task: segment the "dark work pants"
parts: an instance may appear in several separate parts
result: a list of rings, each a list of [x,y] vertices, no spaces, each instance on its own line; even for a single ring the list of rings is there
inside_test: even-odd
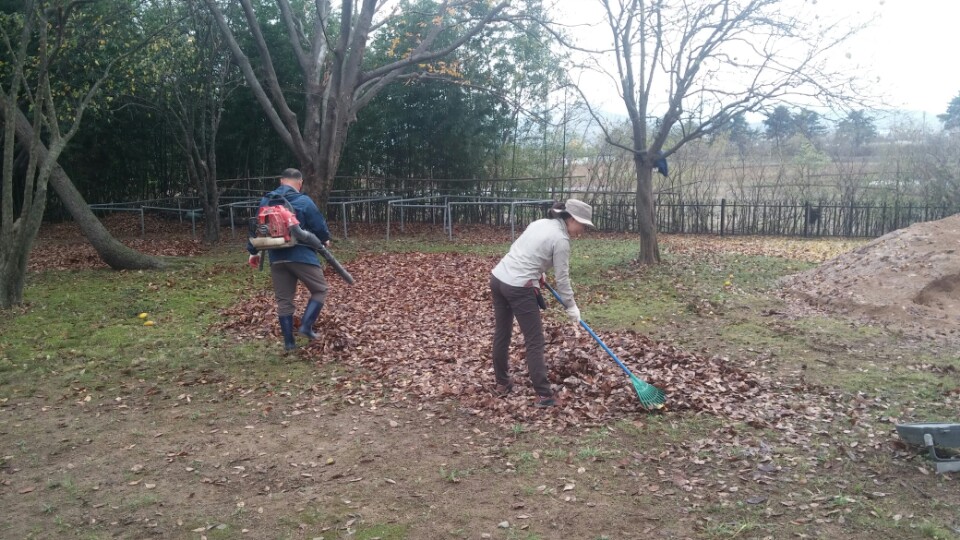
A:
[[[505,284],[492,275],[490,285],[495,316],[495,325],[492,354],[495,376],[498,384],[506,385],[510,384],[509,371],[509,348],[513,326],[513,319],[516,318],[522,332],[526,349],[526,360],[529,376],[537,394],[542,397],[548,397],[553,394],[547,376],[547,371],[544,361],[544,351],[545,341],[540,310],[536,298],[534,289],[529,287],[516,287]]]
[[[270,269],[278,310],[278,316],[293,315],[295,310],[294,301],[298,280],[304,283],[311,294],[311,299],[324,304],[328,289],[328,286],[320,266],[303,263],[291,262],[271,264]]]

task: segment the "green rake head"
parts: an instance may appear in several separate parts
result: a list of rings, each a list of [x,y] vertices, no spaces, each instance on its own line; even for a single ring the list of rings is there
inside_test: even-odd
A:
[[[665,401],[665,395],[663,391],[656,387],[642,380],[631,374],[630,379],[641,403],[646,409],[659,409],[663,408]]]

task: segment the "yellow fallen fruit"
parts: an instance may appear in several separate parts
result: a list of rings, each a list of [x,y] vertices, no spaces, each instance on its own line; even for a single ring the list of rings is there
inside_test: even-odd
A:
[[[150,320],[148,320],[143,323],[144,326],[153,326],[155,325],[154,321]]]
[[[141,313],[137,316],[141,319],[146,319],[148,316],[149,315],[145,312]]]

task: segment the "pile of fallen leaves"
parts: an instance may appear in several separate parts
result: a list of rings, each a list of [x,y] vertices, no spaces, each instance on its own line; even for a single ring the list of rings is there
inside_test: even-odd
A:
[[[545,425],[591,425],[643,411],[629,379],[589,336],[568,322],[554,301],[544,322],[547,339],[546,358],[552,383],[557,387],[562,406],[543,412],[532,407],[534,396],[524,365],[522,339],[515,325],[510,361],[516,388],[510,396],[501,399],[491,393],[494,382],[490,354],[494,321],[489,290],[489,273],[498,258],[449,253],[368,254],[347,265],[357,283],[350,288],[327,268],[327,276],[332,288],[317,328],[322,337],[299,353],[319,363],[339,362],[353,373],[336,381],[341,392],[351,401],[369,406],[397,403],[414,404],[452,400],[469,413],[498,423],[533,422]],[[745,370],[723,357],[702,357],[629,331],[600,333],[603,339],[636,375],[667,392],[667,411],[686,410],[713,414],[761,427],[774,427],[788,418],[810,414],[808,408],[827,398],[812,395],[810,389],[789,386]],[[279,337],[272,291],[259,291],[238,305],[224,311],[224,329],[244,338]],[[309,295],[302,288],[298,299],[301,311]],[[584,306],[584,315],[589,320],[589,305]]]
[[[201,241],[193,238],[189,221],[181,222],[177,219],[164,219],[154,215],[144,215],[145,235],[141,235],[140,217],[138,213],[117,213],[104,218],[100,221],[112,235],[130,248],[148,255],[177,257],[194,256],[204,253],[207,249]],[[88,240],[84,237],[78,225],[74,221],[42,225],[27,264],[29,271],[90,269],[107,267]],[[198,234],[202,224],[198,223]]]
[[[863,244],[862,240],[831,238],[803,239],[787,237],[731,236],[720,237],[713,235],[660,235],[660,242],[664,249],[672,254],[697,255],[711,254],[777,257],[793,260],[815,263],[819,263],[851,250]]]

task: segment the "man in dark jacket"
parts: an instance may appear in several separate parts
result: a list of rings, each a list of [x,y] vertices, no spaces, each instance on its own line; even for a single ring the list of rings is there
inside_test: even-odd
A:
[[[299,244],[292,247],[269,250],[270,269],[278,308],[278,317],[284,340],[284,348],[288,351],[296,349],[296,344],[293,327],[294,301],[298,280],[312,293],[301,319],[298,332],[311,340],[319,338],[312,329],[324,304],[328,288],[316,251],[308,246]],[[296,169],[290,168],[283,171],[278,188],[265,196],[260,203],[260,207],[284,204],[284,199],[291,205],[302,228],[316,235],[324,245],[329,246],[330,232],[323,216],[310,198],[300,192],[303,182],[302,173]],[[248,242],[249,264],[255,267],[260,264],[260,254],[254,246]]]

